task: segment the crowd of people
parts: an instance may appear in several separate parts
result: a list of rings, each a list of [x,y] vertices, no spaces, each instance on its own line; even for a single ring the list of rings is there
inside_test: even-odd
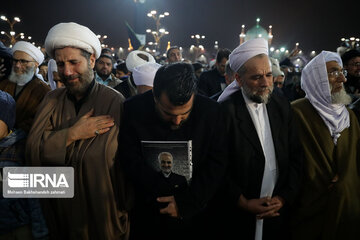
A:
[[[360,108],[360,50],[351,48],[342,53],[323,51],[308,62],[300,73],[295,70],[289,59],[297,54],[297,48],[287,58],[278,60],[269,56],[268,42],[262,38],[248,40],[234,49],[219,49],[213,67],[183,59],[180,48],[174,45],[167,50],[165,63],[143,50],[132,50],[124,60],[115,59],[111,49],[102,48],[98,37],[88,27],[75,23],[59,23],[50,29],[44,42],[45,53],[27,41],[17,41],[11,49],[0,45],[0,167],[13,166],[68,166],[74,169],[74,197],[41,199],[0,198],[0,239],[227,239],[357,239],[360,235]],[[160,174],[146,163],[141,141],[192,141],[192,178],[187,181],[184,176],[173,171],[173,156],[167,151],[159,153]],[[182,180],[173,181],[170,177]]]

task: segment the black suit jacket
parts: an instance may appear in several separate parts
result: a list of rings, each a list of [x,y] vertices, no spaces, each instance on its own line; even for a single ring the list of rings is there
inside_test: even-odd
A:
[[[215,68],[208,71],[203,72],[200,76],[198,84],[198,89],[200,94],[210,97],[215,94],[221,91],[221,85],[222,81],[225,85],[225,77],[220,75],[217,69]]]
[[[157,188],[158,196],[169,196],[174,195],[177,191],[181,191],[187,187],[187,181],[185,177],[181,175],[177,174],[173,172],[168,176],[170,177],[165,177],[161,171],[159,173],[158,171],[157,182]]]
[[[223,117],[219,104],[207,98],[200,95],[195,96],[193,107],[188,119],[178,130],[172,130],[166,123],[161,120],[156,111],[152,91],[148,91],[143,94],[136,96],[125,101],[124,106],[124,115],[119,137],[119,159],[122,163],[126,172],[134,184],[136,196],[135,207],[135,218],[142,222],[138,224],[137,233],[147,234],[148,238],[164,235],[161,223],[156,221],[159,219],[159,207],[151,211],[152,206],[158,206],[156,199],[158,197],[157,190],[158,183],[157,172],[147,165],[141,147],[141,141],[177,141],[192,140],[192,152],[193,172],[191,181],[188,187],[175,191],[175,199],[179,210],[180,216],[186,220],[195,216],[204,210],[208,201],[212,198],[224,175],[227,163],[224,125],[223,124]],[[157,231],[157,233],[149,234],[144,228],[150,231]]]
[[[264,154],[255,128],[243,97],[241,91],[237,91],[231,95],[229,99],[223,102],[222,106],[227,115],[227,128],[229,147],[229,168],[228,177],[226,185],[229,204],[227,210],[235,220],[228,223],[229,228],[234,227],[228,231],[236,234],[241,228],[244,239],[254,239],[255,233],[255,215],[244,211],[238,208],[237,203],[241,193],[248,199],[259,198],[261,189],[265,160]],[[280,229],[284,233],[284,227],[288,220],[286,211],[288,206],[292,203],[299,189],[301,175],[302,161],[302,154],[296,131],[294,127],[292,110],[288,101],[284,97],[273,94],[269,102],[266,106],[269,119],[276,157],[278,172],[278,179],[273,192],[273,196],[279,195],[285,199],[285,205],[280,212],[280,217],[271,218],[264,221],[263,239],[275,237],[281,239],[281,235],[276,231]]]

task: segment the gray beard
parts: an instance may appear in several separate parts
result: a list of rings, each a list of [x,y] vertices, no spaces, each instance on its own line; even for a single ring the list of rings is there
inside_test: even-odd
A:
[[[260,96],[252,92],[250,88],[248,88],[246,84],[243,84],[242,86],[245,96],[249,97],[248,98],[256,103],[262,103],[267,104],[269,100],[271,94],[273,90],[273,86],[269,87],[270,91],[268,94]]]
[[[352,101],[351,97],[347,94],[344,88],[342,88],[339,92],[331,94],[331,98],[332,104],[342,104],[347,105],[351,103]]]
[[[25,73],[21,74],[19,74],[15,73],[13,69],[12,69],[11,73],[9,77],[9,81],[15,83],[20,86],[24,86],[26,84],[33,78],[34,74],[34,68],[31,68],[25,71]]]

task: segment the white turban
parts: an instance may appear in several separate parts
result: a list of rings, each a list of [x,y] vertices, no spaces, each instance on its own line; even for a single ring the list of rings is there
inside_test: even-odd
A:
[[[12,49],[12,53],[14,53],[16,51],[21,51],[26,53],[32,57],[39,65],[43,62],[44,58],[44,54],[41,51],[41,50],[36,47],[32,44],[28,42],[24,41],[19,41],[17,42],[16,42]]]
[[[45,40],[45,48],[48,55],[52,58],[54,58],[54,51],[59,48],[70,47],[78,48],[95,55],[96,59],[100,57],[101,51],[101,45],[99,40],[95,34],[88,28],[84,26],[80,25],[76,23],[71,22],[69,23],[60,23],[52,27],[49,31]]]
[[[131,72],[133,72],[134,68],[147,62],[154,63],[156,62],[153,56],[145,51],[136,50],[129,53],[125,61],[127,69]],[[138,56],[138,54],[142,54],[148,57],[148,61],[145,60]]]
[[[260,54],[264,54],[268,55],[268,44],[266,40],[262,38],[258,38],[249,40],[240,45],[232,51],[229,57],[230,68],[234,71],[237,72],[243,64],[247,62],[251,58],[255,56]],[[222,102],[226,100],[232,94],[237,91],[241,89],[236,80],[227,86],[219,97],[217,102]]]
[[[255,56],[260,54],[264,54],[268,55],[268,42],[263,38],[256,38],[247,41],[240,45],[232,51],[229,57],[230,66],[233,71],[237,72],[244,63],[245,63],[251,58]]]
[[[139,85],[143,85],[153,87],[153,83],[157,70],[163,65],[161,65],[157,63],[152,63],[148,62],[134,68],[132,73],[133,75],[134,81],[137,86]]]

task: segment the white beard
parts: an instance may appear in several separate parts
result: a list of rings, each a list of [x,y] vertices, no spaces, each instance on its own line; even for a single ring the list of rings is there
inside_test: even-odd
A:
[[[11,73],[9,77],[9,81],[15,83],[19,86],[24,86],[26,84],[33,78],[34,74],[34,68],[30,68],[26,70],[25,73],[21,74],[19,74],[15,73],[13,69],[12,69]]]
[[[350,104],[352,100],[351,98],[346,92],[344,88],[342,88],[339,92],[333,93],[331,95],[332,104],[342,104],[346,105]]]

